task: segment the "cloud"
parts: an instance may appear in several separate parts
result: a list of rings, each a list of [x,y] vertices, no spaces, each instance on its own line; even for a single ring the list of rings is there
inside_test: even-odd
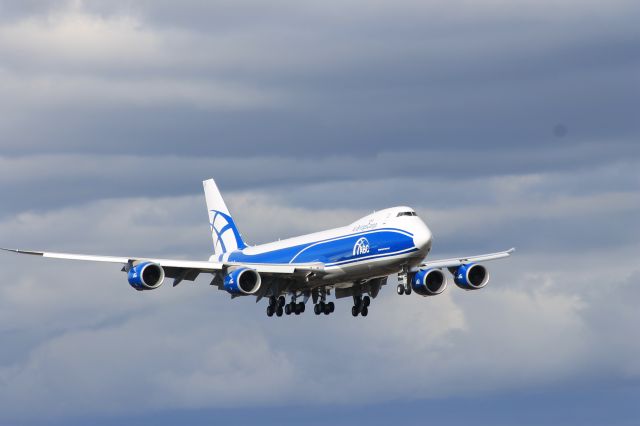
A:
[[[0,254],[3,281],[0,285],[0,419],[10,423],[224,407],[363,406],[411,398],[448,400],[539,389],[614,386],[637,381],[639,346],[630,336],[638,319],[634,259],[638,257],[638,164],[637,3],[625,1],[603,7],[600,2],[480,2],[356,1],[305,4],[299,2],[87,1],[1,3],[0,8],[0,235],[1,245],[104,254],[207,258],[211,245],[199,181],[215,176],[247,241],[258,243],[346,224],[369,212],[392,205],[413,205],[435,233],[434,258],[518,246],[514,258],[491,265],[491,285],[481,292],[463,292],[452,285],[442,297],[396,297],[393,278],[373,304],[367,321],[351,318],[349,300],[340,300],[334,316],[266,319],[263,304],[212,289],[207,278],[140,294],[132,290],[119,268]]]
[[[350,318],[349,301],[340,300],[335,316],[319,318],[308,313],[302,317],[265,320],[264,306],[247,299],[230,302],[226,294],[209,288],[207,278],[142,294],[131,290],[118,268],[4,255],[4,276],[18,279],[2,284],[2,336],[9,349],[0,368],[5,419],[30,417],[31,401],[40,400],[38,416],[55,416],[138,413],[161,409],[297,404],[371,403],[410,394],[426,399],[538,386],[587,377],[600,381],[600,371],[619,377],[636,377],[638,369],[633,355],[620,359],[617,354],[638,352],[634,342],[608,331],[637,317],[634,298],[619,296],[629,292],[631,280],[611,279],[610,266],[625,253],[638,253],[634,243],[606,253],[595,251],[557,255],[544,249],[519,252],[512,260],[492,264],[492,284],[482,292],[463,292],[452,285],[442,297],[396,297],[392,281],[374,302],[367,322]],[[41,215],[25,214],[0,226],[2,234],[18,240],[30,237],[64,249],[98,250],[147,249],[159,254],[194,253],[209,244],[200,197],[182,197],[167,199],[113,199]],[[329,209],[325,212],[291,207],[276,197],[233,191],[227,198],[247,234],[266,239],[283,230],[303,232],[344,222],[359,211]],[[82,399],[82,408],[68,406],[65,401]],[[571,216],[574,211],[560,208],[556,214]],[[130,395],[145,395],[132,405]],[[493,232],[486,229],[483,238],[491,238]],[[518,220],[508,215],[501,222]],[[597,349],[606,342],[608,351]]]
[[[193,2],[179,6],[164,2],[133,5],[129,2],[75,2],[42,10],[30,6],[0,28],[0,53],[5,59],[0,77],[0,110],[5,118],[0,123],[4,152],[15,154],[50,152],[171,154],[176,143],[184,155],[236,155],[240,153],[323,157],[335,152],[350,156],[371,155],[392,150],[391,141],[400,141],[405,151],[439,150],[450,156],[463,151],[521,152],[521,159],[531,155],[529,145],[574,153],[586,144],[616,143],[616,149],[637,154],[633,138],[638,130],[634,114],[634,61],[634,4],[625,2],[604,12],[589,2],[577,11],[556,5],[529,2],[514,8],[499,2],[459,7],[450,4],[406,2],[389,7],[381,3],[307,6],[286,2],[251,7]],[[553,128],[560,123],[569,131],[563,138],[553,137]]]

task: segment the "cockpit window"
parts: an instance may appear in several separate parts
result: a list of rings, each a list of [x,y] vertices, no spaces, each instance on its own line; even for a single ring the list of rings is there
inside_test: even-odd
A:
[[[397,217],[404,216],[416,216],[418,215],[414,212],[399,212],[397,215]]]

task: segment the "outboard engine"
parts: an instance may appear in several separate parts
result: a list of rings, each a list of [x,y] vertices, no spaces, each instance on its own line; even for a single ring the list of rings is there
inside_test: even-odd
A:
[[[455,284],[459,287],[466,290],[475,290],[485,287],[489,280],[489,274],[486,268],[482,265],[470,263],[471,264],[464,264],[456,268],[451,268],[450,270],[454,277]]]
[[[128,281],[131,286],[138,291],[151,290],[160,287],[164,281],[165,275],[164,269],[158,264],[150,262],[142,262],[130,268],[128,272]]]
[[[259,289],[261,285],[261,276],[256,270],[244,267],[240,267],[228,273],[224,278],[224,289],[232,295],[250,295],[256,293]]]
[[[416,293],[422,296],[432,296],[441,294],[446,289],[447,281],[445,274],[440,269],[427,269],[425,270],[421,270],[414,274],[411,281],[411,286]]]

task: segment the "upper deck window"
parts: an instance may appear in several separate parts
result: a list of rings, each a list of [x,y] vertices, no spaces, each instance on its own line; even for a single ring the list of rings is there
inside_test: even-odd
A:
[[[397,215],[397,217],[404,216],[416,216],[418,215],[414,212],[399,212]]]

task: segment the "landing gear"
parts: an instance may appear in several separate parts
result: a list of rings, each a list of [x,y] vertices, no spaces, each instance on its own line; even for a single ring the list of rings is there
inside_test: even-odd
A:
[[[412,291],[412,289],[410,285],[408,283],[406,286],[402,284],[398,284],[397,289],[397,293],[398,295],[402,295],[406,294],[407,295],[411,295]]]
[[[368,308],[370,304],[370,297],[366,296],[362,297],[361,295],[354,296],[354,305],[352,308],[352,316],[356,317],[360,314],[365,318],[368,314]]]
[[[335,308],[335,306],[334,302],[330,302],[326,304],[324,313],[326,314],[324,315],[329,315],[329,314],[334,312]]]
[[[314,300],[318,302],[314,305],[314,313],[317,315],[322,315],[320,314],[328,315],[334,312],[335,308],[335,304],[332,302],[326,302],[326,297],[328,293],[326,290],[323,289],[318,291],[318,292],[314,294]]]
[[[399,295],[405,295],[403,294],[410,295],[412,292],[412,288],[410,283],[408,279],[409,277],[409,273],[406,264],[398,274],[398,278],[397,293]]]
[[[290,303],[286,304],[285,308],[284,309],[286,314],[288,315],[293,314],[298,315],[304,312],[305,310],[305,303],[303,302],[296,302],[297,296],[296,292],[292,295]],[[281,296],[281,299],[284,300],[284,296]]]
[[[272,317],[274,314],[279,317],[283,316],[284,310],[285,300],[283,296],[277,298],[273,296],[269,298],[269,304],[266,311],[268,317]]]
[[[327,315],[334,312],[335,308],[335,303],[331,302],[326,303],[326,302],[321,301],[315,305],[314,308],[314,312],[317,316],[322,314]]]

